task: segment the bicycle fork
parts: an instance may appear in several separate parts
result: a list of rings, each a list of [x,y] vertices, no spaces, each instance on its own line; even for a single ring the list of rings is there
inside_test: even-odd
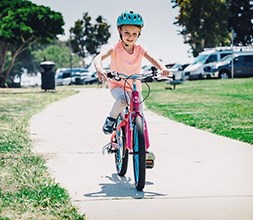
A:
[[[145,143],[146,151],[148,151],[150,144],[148,134],[147,123],[143,115],[144,114],[138,113],[133,113],[129,116],[130,118],[126,124],[126,139],[127,147],[130,151],[131,153],[133,150],[133,123],[134,125],[133,121],[136,116],[136,115],[140,115],[142,119],[143,126],[145,139]]]

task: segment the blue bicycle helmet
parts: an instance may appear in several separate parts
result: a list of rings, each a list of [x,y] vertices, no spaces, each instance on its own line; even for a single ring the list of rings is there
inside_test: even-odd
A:
[[[136,25],[142,27],[144,26],[144,22],[141,15],[139,15],[139,14],[132,11],[127,11],[123,12],[118,18],[117,21],[117,25],[118,27],[124,25]]]

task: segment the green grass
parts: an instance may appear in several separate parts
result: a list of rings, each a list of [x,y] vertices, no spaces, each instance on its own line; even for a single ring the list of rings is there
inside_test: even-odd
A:
[[[169,86],[164,83],[150,83],[151,95],[145,102],[146,106],[152,110],[173,120],[217,134],[252,144],[253,144],[253,78],[249,78],[245,79],[215,80],[209,80],[187,81],[182,84],[177,86],[175,90],[168,89]],[[145,94],[146,90],[144,89],[143,93]]]
[[[21,219],[73,219],[80,220],[85,218],[78,213],[76,208],[71,204],[69,194],[51,178],[45,165],[45,160],[41,157],[32,153],[32,145],[28,128],[30,119],[32,115],[42,110],[45,106],[75,93],[74,91],[63,89],[59,89],[55,92],[43,92],[39,89],[0,89],[0,154],[0,219]]]
[[[75,93],[67,87],[61,87],[55,92],[41,92],[40,89],[0,89],[0,191],[0,220],[25,219],[73,219],[75,220],[84,219],[72,205],[68,193],[57,183],[50,177],[45,164],[45,160],[41,157],[32,153],[32,145],[28,128],[30,119],[32,115],[40,111],[49,104],[64,98]],[[218,80],[187,81],[183,84],[177,86],[176,90],[165,89],[166,83],[150,83],[151,89],[151,94],[145,103],[150,109],[174,120],[218,134],[253,144],[253,78],[248,79]],[[143,93],[146,93],[145,88]]]

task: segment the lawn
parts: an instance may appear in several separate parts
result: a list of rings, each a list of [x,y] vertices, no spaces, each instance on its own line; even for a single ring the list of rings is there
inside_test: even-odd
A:
[[[31,150],[32,146],[28,129],[31,116],[40,111],[49,104],[64,98],[76,92],[69,87],[61,87],[55,92],[42,92],[39,88],[27,89],[0,89],[0,191],[0,220],[15,219],[67,219],[80,220],[86,217],[79,215],[77,209],[71,204],[69,194],[57,183],[50,176],[45,165],[45,160],[37,155],[33,154]],[[149,84],[151,88],[151,93],[149,97],[145,102],[146,106],[152,110],[171,119],[214,133],[253,144],[253,78],[246,79],[185,81],[174,90],[166,88],[170,87],[163,82],[154,82]],[[144,88],[143,92],[144,96],[148,92]]]
[[[44,92],[38,89],[0,89],[0,154],[0,220],[25,219],[69,219],[78,220],[84,219],[84,216],[80,216],[76,208],[71,204],[69,194],[51,178],[45,165],[45,160],[37,155],[33,154],[31,150],[32,146],[28,129],[31,116],[43,109],[46,105],[59,100],[75,93],[74,91],[60,89],[55,92]]]
[[[145,102],[147,107],[156,112],[173,120],[217,134],[252,144],[253,144],[253,78],[248,78],[246,79],[212,80],[185,81],[183,84],[177,86],[175,90],[170,89],[170,86],[162,82],[150,83],[151,93],[149,97]],[[146,88],[142,93],[146,94]]]

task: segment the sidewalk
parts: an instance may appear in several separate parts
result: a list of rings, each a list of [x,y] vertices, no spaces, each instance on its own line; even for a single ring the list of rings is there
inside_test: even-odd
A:
[[[145,115],[148,123],[152,149],[156,156],[155,168],[147,171],[146,185],[143,192],[135,191],[132,168],[132,157],[129,158],[129,168],[125,177],[121,178],[116,175],[114,164],[114,155],[102,155],[102,147],[109,142],[109,137],[103,134],[101,128],[110,109],[113,101],[107,89],[97,89],[83,89],[78,94],[51,105],[31,119],[30,129],[34,143],[34,152],[41,154],[47,158],[47,164],[52,175],[71,195],[73,203],[80,209],[80,213],[85,213],[90,220],[111,219],[140,219],[203,220],[253,220],[253,146],[248,144],[215,135],[172,121],[145,110]]]

